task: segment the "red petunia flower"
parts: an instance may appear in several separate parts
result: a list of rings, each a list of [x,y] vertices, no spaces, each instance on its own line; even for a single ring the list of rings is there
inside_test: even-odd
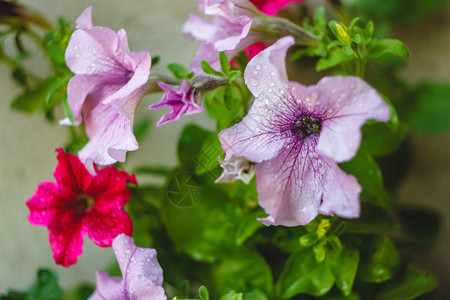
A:
[[[130,198],[131,191],[125,187],[127,183],[138,184],[134,175],[130,175],[111,166],[97,170],[97,176],[92,176],[76,156],[66,153],[61,149],[57,149],[58,165],[54,174],[57,182],[42,182],[38,187],[32,198],[27,203],[30,213],[28,220],[33,225],[42,225],[47,227],[49,231],[49,239],[56,263],[67,267],[77,262],[77,257],[82,254],[82,247],[84,243],[84,237],[86,233],[94,243],[102,247],[109,247],[116,236],[122,233],[132,235],[132,220],[123,208]]]
[[[294,3],[302,2],[305,0],[250,0],[255,6],[263,12],[271,16],[276,16],[279,10],[286,8],[289,4]]]

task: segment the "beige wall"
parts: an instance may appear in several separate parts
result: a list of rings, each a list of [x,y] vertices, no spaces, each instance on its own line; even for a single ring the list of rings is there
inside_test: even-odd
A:
[[[37,267],[48,266],[60,272],[62,286],[68,287],[82,280],[94,281],[94,270],[104,268],[113,258],[112,250],[95,247],[87,237],[84,252],[77,264],[69,268],[57,267],[53,261],[46,228],[29,226],[26,217],[28,213],[25,203],[42,180],[51,180],[56,163],[54,150],[66,142],[66,132],[64,128],[50,125],[39,116],[29,116],[9,109],[9,102],[19,91],[10,78],[6,69],[0,65],[0,90],[2,94],[0,114],[0,190],[2,194],[0,216],[0,293],[9,288],[25,288],[33,280]],[[178,31],[190,12],[197,10],[193,0],[136,0],[122,1],[116,0],[78,1],[60,0],[27,0],[23,2],[40,11],[53,21],[60,14],[72,21],[90,4],[94,4],[93,18],[96,25],[108,26],[116,30],[123,27],[127,30],[131,49],[135,51],[149,49],[152,55],[162,55],[161,65],[155,71],[170,62],[188,63],[193,55],[196,45],[185,40]],[[437,248],[430,256],[425,256],[420,262],[441,276],[448,276],[450,267],[448,239],[444,239],[450,231],[448,220],[450,191],[450,159],[446,151],[450,146],[450,133],[443,136],[431,138],[417,137],[413,141],[418,160],[401,190],[401,201],[428,204],[446,214],[445,231]],[[436,78],[449,81],[450,20],[444,17],[450,13],[449,8],[438,16],[412,27],[398,28],[393,35],[404,40],[412,52],[410,64],[403,75],[414,81]],[[141,163],[166,163],[171,165],[175,163],[175,144],[181,127],[188,122],[200,119],[203,124],[211,125],[204,116],[195,115],[183,118],[182,122],[171,123],[153,131],[133,156],[131,166]],[[158,96],[144,98],[137,117],[151,117],[155,121],[162,115],[161,111],[149,112],[145,107],[157,100]],[[37,59],[33,64],[37,68],[44,68]],[[444,25],[445,30],[440,30],[440,25]]]

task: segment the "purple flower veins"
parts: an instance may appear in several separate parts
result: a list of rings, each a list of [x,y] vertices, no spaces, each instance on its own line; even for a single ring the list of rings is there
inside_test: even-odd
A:
[[[260,220],[267,225],[277,225],[294,226],[307,224],[319,214],[336,215],[347,218],[357,218],[360,213],[359,195],[361,188],[354,176],[347,174],[339,168],[337,164],[349,160],[356,155],[361,139],[361,126],[369,119],[388,121],[390,117],[390,108],[377,93],[374,89],[358,77],[347,76],[325,77],[314,86],[306,86],[286,80],[285,59],[287,51],[295,40],[289,36],[278,40],[275,44],[258,54],[248,65],[244,75],[247,86],[255,97],[252,108],[242,122],[220,132],[219,137],[227,160],[233,156],[242,156],[256,163],[255,170],[259,203],[270,216]]]

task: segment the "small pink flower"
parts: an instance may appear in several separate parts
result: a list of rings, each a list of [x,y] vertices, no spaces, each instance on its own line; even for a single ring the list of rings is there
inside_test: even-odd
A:
[[[57,182],[44,182],[39,185],[34,195],[27,203],[30,213],[28,220],[33,225],[42,225],[48,227],[50,244],[54,254],[54,258],[56,263],[67,267],[77,262],[77,257],[82,254],[82,248],[84,241],[84,235],[88,235],[93,242],[102,247],[109,247],[116,236],[121,233],[132,234],[132,222],[128,214],[124,211],[123,207],[129,200],[131,192],[126,186],[127,183],[137,184],[134,175],[128,175],[125,171],[120,171],[111,166],[96,170],[98,175],[92,176],[81,162],[78,157],[66,153],[61,149],[57,149],[58,165],[54,174]]]
[[[246,7],[251,5],[248,1],[242,0],[196,0],[199,5],[200,12],[212,16],[211,21],[207,21],[195,15],[191,15],[182,28],[182,32],[190,36],[196,40],[203,42],[196,53],[196,57],[189,67],[195,72],[201,72],[200,64],[201,60],[207,60],[213,68],[219,69],[218,52],[225,51],[228,57],[233,57],[239,52],[255,42],[256,37],[249,33],[253,22],[252,13],[248,10],[239,8],[236,4]]]
[[[200,105],[201,99],[201,95],[196,89],[189,85],[188,81],[185,79],[180,86],[169,85],[161,82],[158,82],[159,85],[166,93],[160,101],[150,106],[149,105],[149,109],[156,109],[164,107],[170,107],[171,111],[162,117],[157,124],[158,127],[164,124],[172,121],[179,120],[182,115],[189,115],[205,111]]]
[[[71,38],[65,56],[67,65],[75,75],[68,84],[68,103],[76,119],[75,125],[79,124],[84,119],[87,134],[91,141],[79,152],[79,156],[83,163],[95,163],[103,165],[113,164],[117,161],[124,161],[126,152],[138,149],[138,144],[133,133],[134,116],[138,104],[147,90],[146,83],[150,73],[151,59],[149,51],[133,52],[129,50],[126,32],[122,29],[117,32],[105,27],[93,26],[91,14],[93,6],[89,6],[79,17],[76,22],[76,29]]]
[[[390,108],[372,87],[358,77],[348,76],[325,77],[314,86],[305,86],[287,80],[285,65],[285,59],[288,48],[294,44],[294,39],[289,36],[281,39],[271,46],[257,55],[247,66],[244,76],[246,84],[254,96],[255,100],[248,114],[242,122],[220,132],[219,137],[228,160],[233,156],[242,156],[256,163],[255,170],[259,203],[270,216],[260,221],[267,225],[277,225],[294,226],[307,224],[319,214],[336,215],[347,218],[359,217],[360,211],[359,195],[361,188],[355,177],[342,171],[337,164],[351,159],[357,153],[361,140],[361,126],[369,119],[388,121],[390,117]]]
[[[156,250],[152,249],[137,247],[135,246],[132,238],[122,233],[114,239],[113,246],[118,263],[122,273],[122,278],[109,276],[109,274],[99,271],[96,272],[97,288],[88,300],[102,300],[106,299],[115,300],[166,300],[167,298],[162,287],[163,279],[163,272],[156,258]]]
[[[251,2],[261,11],[268,15],[272,16],[276,16],[279,10],[286,8],[289,4],[302,2],[305,0],[248,0]]]

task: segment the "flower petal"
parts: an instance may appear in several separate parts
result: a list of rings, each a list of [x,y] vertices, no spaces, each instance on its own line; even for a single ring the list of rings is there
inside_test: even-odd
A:
[[[287,7],[290,3],[296,3],[305,1],[303,0],[250,0],[253,4],[259,8],[260,10],[268,15],[272,16],[276,16],[279,10],[281,10]]]
[[[258,163],[275,157],[286,144],[286,132],[281,132],[276,121],[272,122],[271,117],[256,100],[251,109],[241,122],[221,131],[218,136],[223,150],[226,154],[226,159],[231,159],[232,156],[242,156],[251,161]]]
[[[106,84],[104,78],[94,75],[89,75],[79,74],[81,75],[76,75],[70,79],[67,88],[67,94],[68,98],[67,101],[70,108],[72,112],[76,119],[75,125],[79,125],[82,120],[82,109],[88,95],[93,92],[102,85]]]
[[[213,41],[217,34],[217,27],[212,23],[207,21],[202,18],[192,14],[190,14],[187,21],[184,24],[182,28],[182,33],[191,36],[194,40],[201,41]]]
[[[85,108],[85,117],[86,131],[90,140],[78,154],[81,160],[86,164],[89,160],[101,165],[106,165],[114,163],[117,161],[125,161],[126,152],[138,149],[138,144],[133,132],[134,114],[145,90],[141,89],[137,90],[127,97],[121,100],[123,105],[119,108],[106,104],[99,103],[109,91],[110,86],[106,86],[97,90],[95,94],[91,95],[92,99]]]
[[[123,279],[119,277],[112,277],[108,274],[97,270],[96,273],[96,288],[94,292],[88,299],[89,300],[121,299],[124,299],[118,297],[125,294],[125,289]]]
[[[58,154],[57,157],[58,161],[58,165],[54,173],[57,183],[61,186],[72,190],[76,193],[82,193],[87,190],[90,185],[92,181],[92,176],[85,167],[76,156],[66,153],[61,148],[57,150]]]
[[[279,40],[273,45],[260,53],[248,64],[244,75],[247,86],[256,98],[249,112],[242,122],[220,132],[219,137],[227,160],[233,155],[238,156],[243,156],[252,161],[257,163],[274,158],[284,146],[289,135],[289,125],[298,112],[299,108],[298,100],[292,95],[301,85],[288,82],[285,72],[285,58],[287,50],[294,42],[293,37],[286,37]]]
[[[274,159],[255,165],[256,181],[259,203],[269,215],[269,217],[261,220],[265,225],[274,225],[295,226],[307,224],[317,216],[320,204],[323,194],[323,186],[327,184],[330,175],[327,171],[329,168],[326,161],[322,160],[314,150],[315,145],[314,141],[307,141],[302,144],[300,144],[285,150]]]
[[[128,214],[121,208],[111,208],[104,205],[100,206],[96,204],[93,209],[85,212],[84,217],[84,230],[95,244],[102,247],[109,247],[117,236],[123,233],[131,236],[133,229],[132,221]]]
[[[77,262],[77,257],[81,255],[84,242],[84,235],[82,231],[82,222],[73,221],[79,219],[73,211],[66,211],[61,214],[50,223],[48,227],[49,233],[49,239],[52,250],[54,254],[55,263],[67,267]]]
[[[48,226],[53,220],[57,218],[63,213],[67,206],[76,200],[77,194],[72,190],[58,186],[58,184],[53,182],[42,182],[38,187],[34,195],[26,204],[30,210],[30,214],[28,217],[29,222],[33,225],[39,225]]]
[[[245,82],[247,86],[255,97],[259,100],[266,99],[274,105],[280,102],[280,98],[288,97],[289,95],[285,60],[288,49],[295,43],[293,37],[289,36],[280,39],[271,46],[261,52],[251,60],[247,66],[244,74]]]
[[[86,29],[84,30],[90,29],[93,27],[92,18],[92,5],[88,7],[87,7],[79,17],[77,18],[76,23],[76,28],[79,29]]]
[[[128,97],[134,92],[139,89],[143,90],[143,86],[148,80],[150,73],[151,61],[151,57],[148,51],[143,51],[138,54],[142,56],[140,61],[138,61],[135,69],[133,69],[134,73],[130,80],[121,88],[116,92],[108,97],[103,101],[105,104],[112,103],[120,102],[121,99]]]
[[[331,175],[330,178],[325,187],[325,191],[323,197],[323,202],[319,209],[319,214],[332,215],[337,215],[344,218],[357,218],[360,214],[360,208],[359,195],[361,191],[361,188],[358,182],[354,176],[347,174],[343,171],[334,163],[329,163]]]
[[[129,291],[136,290],[140,287],[140,281],[145,282],[149,279],[156,286],[161,286],[163,281],[162,270],[156,258],[156,250],[147,248],[136,247],[131,237],[124,234],[117,236],[113,243],[113,247],[123,276],[125,280],[125,284],[129,289]]]
[[[102,73],[112,78],[126,76],[128,71],[116,58],[116,52],[119,45],[119,40],[116,32],[106,27],[96,26],[88,30],[77,29],[72,35],[65,54],[66,63],[73,73],[78,74],[97,74]]]
[[[361,79],[357,77],[346,77],[339,76],[335,77],[325,77],[317,84],[316,89],[320,98],[320,103],[314,107],[314,110],[324,115],[325,119],[323,122],[318,145],[318,151],[328,157],[339,163],[350,160],[356,153],[360,145],[361,139],[361,127],[367,120],[372,119],[385,122],[389,120],[390,116],[390,108],[376,91]]]

